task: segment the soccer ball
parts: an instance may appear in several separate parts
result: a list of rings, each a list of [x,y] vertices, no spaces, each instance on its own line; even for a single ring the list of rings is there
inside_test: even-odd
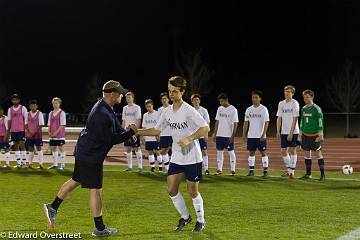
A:
[[[353,172],[353,168],[349,165],[344,165],[342,168],[343,173],[347,175],[350,174],[354,173]]]

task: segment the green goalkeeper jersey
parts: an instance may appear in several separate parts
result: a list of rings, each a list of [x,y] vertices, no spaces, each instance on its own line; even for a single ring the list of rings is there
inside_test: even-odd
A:
[[[323,114],[321,109],[318,105],[314,104],[310,106],[304,106],[301,110],[301,116],[300,129],[303,133],[308,134],[316,134],[323,130]]]

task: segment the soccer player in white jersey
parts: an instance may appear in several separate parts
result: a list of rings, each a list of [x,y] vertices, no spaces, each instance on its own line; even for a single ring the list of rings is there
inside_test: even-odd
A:
[[[277,137],[281,139],[281,152],[285,165],[287,168],[287,175],[289,178],[293,178],[295,169],[296,168],[297,158],[296,148],[299,144],[298,140],[299,128],[298,122],[299,112],[299,103],[293,97],[295,90],[294,86],[289,85],[284,88],[284,92],[285,100],[279,102],[278,106],[277,115]]]
[[[169,79],[168,86],[169,94],[173,104],[164,110],[155,128],[149,129],[142,129],[137,132],[141,135],[158,135],[167,126],[169,126],[169,131],[173,139],[171,161],[169,167],[167,180],[168,186],[168,192],[175,207],[181,216],[181,217],[174,231],[178,232],[191,222],[192,219],[185,203],[184,199],[179,191],[179,186],[183,178],[186,177],[187,189],[192,199],[197,218],[197,221],[192,231],[197,232],[202,231],[205,227],[203,200],[198,190],[199,182],[202,177],[202,156],[200,147],[197,139],[205,136],[208,132],[208,125],[198,112],[190,105],[184,102],[182,98],[186,88],[186,80],[182,77],[176,76]]]
[[[236,169],[236,157],[234,149],[234,142],[235,136],[237,129],[239,120],[238,119],[238,111],[234,106],[229,103],[229,98],[227,94],[221,93],[217,98],[219,102],[220,106],[218,107],[215,120],[216,120],[215,125],[213,136],[216,142],[217,156],[217,171],[216,175],[222,175],[224,157],[223,154],[225,149],[227,148],[230,159],[231,175],[234,176]]]
[[[163,161],[166,172],[168,171],[170,161],[169,152],[171,151],[171,147],[173,142],[172,138],[170,135],[168,126],[161,131],[160,136],[160,146],[161,150],[160,150],[162,161]],[[163,111],[164,110],[170,106],[169,101],[169,96],[167,92],[164,92],[160,94],[160,98],[162,105],[163,106],[158,109],[159,115],[161,115]]]
[[[204,119],[209,126],[210,126],[210,118],[207,109],[201,106],[200,105],[201,99],[201,95],[199,94],[193,94],[191,97],[191,101],[193,106],[200,114]],[[207,148],[207,143],[208,135],[206,135],[206,136],[199,139],[200,149],[201,147],[203,159],[204,164],[205,174],[208,175],[210,174],[209,169],[208,157]]]
[[[247,138],[247,149],[249,152],[249,156],[248,160],[249,164],[249,174],[246,176],[254,176],[255,156],[256,150],[260,151],[262,157],[263,171],[263,177],[268,177],[268,170],[269,160],[266,151],[267,147],[266,134],[268,129],[269,123],[269,114],[267,108],[260,103],[264,94],[260,91],[252,91],[252,99],[253,105],[247,108],[245,114],[245,119],[243,127],[243,142],[245,143]]]
[[[127,129],[131,124],[135,124],[138,128],[140,128],[141,122],[141,107],[136,104],[135,103],[135,98],[134,93],[130,92],[129,92],[125,95],[126,99],[127,105],[123,107],[122,116],[122,128]],[[136,136],[131,139],[124,142],[125,149],[126,149],[128,165],[128,169],[125,170],[128,171],[132,172],[132,150],[134,150],[136,154],[136,157],[138,161],[138,172],[142,172],[142,152],[140,146],[140,138]]]
[[[156,138],[155,136],[146,136],[142,138],[145,140],[145,149],[148,153],[148,157],[150,166],[150,172],[154,173],[155,169],[155,153],[159,166],[159,171],[162,171],[162,160],[161,156],[159,152],[160,148],[159,143]],[[145,107],[147,111],[143,116],[142,124],[142,128],[153,128],[157,125],[156,124],[160,117],[160,115],[158,111],[154,110],[154,104],[152,100],[148,98],[145,102]]]

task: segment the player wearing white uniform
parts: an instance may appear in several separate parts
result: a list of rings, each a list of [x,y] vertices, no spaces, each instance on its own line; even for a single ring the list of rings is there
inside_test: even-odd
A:
[[[144,143],[145,141],[145,150],[147,150],[150,167],[150,172],[154,173],[155,169],[155,153],[159,166],[159,171],[162,171],[162,159],[159,150],[160,150],[159,143],[156,136],[146,136],[141,138]],[[142,124],[142,128],[154,128],[160,117],[160,115],[158,111],[154,110],[154,104],[152,100],[148,98],[145,102],[145,107],[147,111],[143,116]]]
[[[160,146],[161,150],[160,150],[162,161],[163,161],[166,172],[167,172],[169,167],[170,159],[169,155],[171,151],[171,147],[173,142],[171,135],[170,137],[169,128],[167,127],[161,131],[160,136]],[[169,96],[167,92],[164,92],[160,94],[160,99],[163,106],[158,109],[159,114],[161,117],[162,112],[168,107],[170,106],[169,101]]]
[[[198,186],[202,176],[202,157],[198,139],[205,136],[208,131],[208,125],[198,112],[188,104],[183,101],[182,97],[185,92],[186,86],[186,79],[176,76],[171,78],[168,83],[168,87],[171,100],[173,101],[173,105],[169,106],[162,114],[159,121],[155,127],[151,129],[142,129],[137,132],[141,135],[151,135],[156,136],[165,128],[169,125],[169,130],[173,140],[171,162],[169,166],[167,181],[168,185],[168,192],[175,207],[181,216],[178,224],[174,231],[180,232],[185,226],[191,222],[191,217],[185,203],[184,199],[179,191],[179,186],[183,178],[186,178],[188,192],[192,198],[197,217],[197,221],[192,232],[201,232],[205,227],[203,200],[198,190]]]
[[[191,97],[191,101],[193,106],[200,114],[209,126],[210,126],[210,118],[207,109],[201,106],[200,107],[201,98],[200,94],[193,94]],[[206,136],[199,139],[199,142],[202,153],[203,160],[204,164],[205,174],[208,175],[210,174],[209,169],[208,157],[207,148],[207,143],[208,135],[206,135]]]
[[[224,158],[223,154],[225,149],[227,149],[229,154],[231,171],[231,175],[235,177],[236,165],[236,157],[234,149],[234,141],[238,125],[238,111],[234,106],[229,103],[229,98],[227,94],[223,93],[218,96],[218,100],[220,105],[217,110],[216,117],[215,127],[213,135],[215,142],[216,140],[217,158],[217,171],[216,175],[222,175],[222,171]]]
[[[243,128],[243,142],[245,143],[247,138],[247,149],[249,152],[249,156],[248,160],[249,164],[249,172],[248,176],[254,176],[255,157],[255,153],[257,149],[260,151],[262,157],[263,171],[263,177],[268,177],[268,170],[269,160],[266,152],[267,144],[266,139],[266,135],[269,124],[269,114],[267,108],[260,103],[262,99],[263,93],[260,91],[252,91],[252,99],[253,105],[247,108],[245,114],[245,118]]]
[[[299,112],[299,104],[293,97],[295,90],[294,86],[288,85],[284,89],[285,100],[279,102],[278,106],[277,115],[277,138],[281,138],[281,151],[284,163],[287,168],[287,172],[284,176],[288,176],[293,179],[297,161],[297,157],[296,148],[299,144],[298,140],[299,128],[298,122]]]
[[[134,101],[135,96],[133,92],[129,92],[125,94],[127,105],[123,107],[122,116],[122,126],[125,130],[129,125],[134,124],[139,128],[140,128],[141,122],[141,110],[140,106],[136,105]],[[127,155],[128,167],[129,168],[124,171],[132,171],[132,150],[134,150],[136,154],[136,157],[138,161],[138,172],[142,172],[142,152],[140,146],[140,138],[136,136],[137,137],[134,136],[133,138],[124,142],[124,144],[126,151]]]

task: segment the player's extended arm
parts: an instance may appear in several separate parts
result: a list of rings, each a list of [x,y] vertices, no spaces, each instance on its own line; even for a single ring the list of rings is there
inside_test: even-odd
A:
[[[266,134],[269,126],[269,122],[267,121],[266,121],[264,126],[264,130],[260,139],[260,141],[264,141],[266,138]]]
[[[277,130],[276,137],[279,138],[280,136],[282,121],[282,119],[279,115],[277,118]]]
[[[190,143],[195,140],[200,138],[206,136],[207,132],[209,131],[208,126],[204,126],[206,127],[201,127],[195,132],[193,134],[189,136],[184,138],[177,142],[181,147],[185,147]]]
[[[138,130],[137,134],[141,136],[157,136],[161,133],[160,130],[158,130],[154,128],[149,128],[145,129],[138,129]]]

